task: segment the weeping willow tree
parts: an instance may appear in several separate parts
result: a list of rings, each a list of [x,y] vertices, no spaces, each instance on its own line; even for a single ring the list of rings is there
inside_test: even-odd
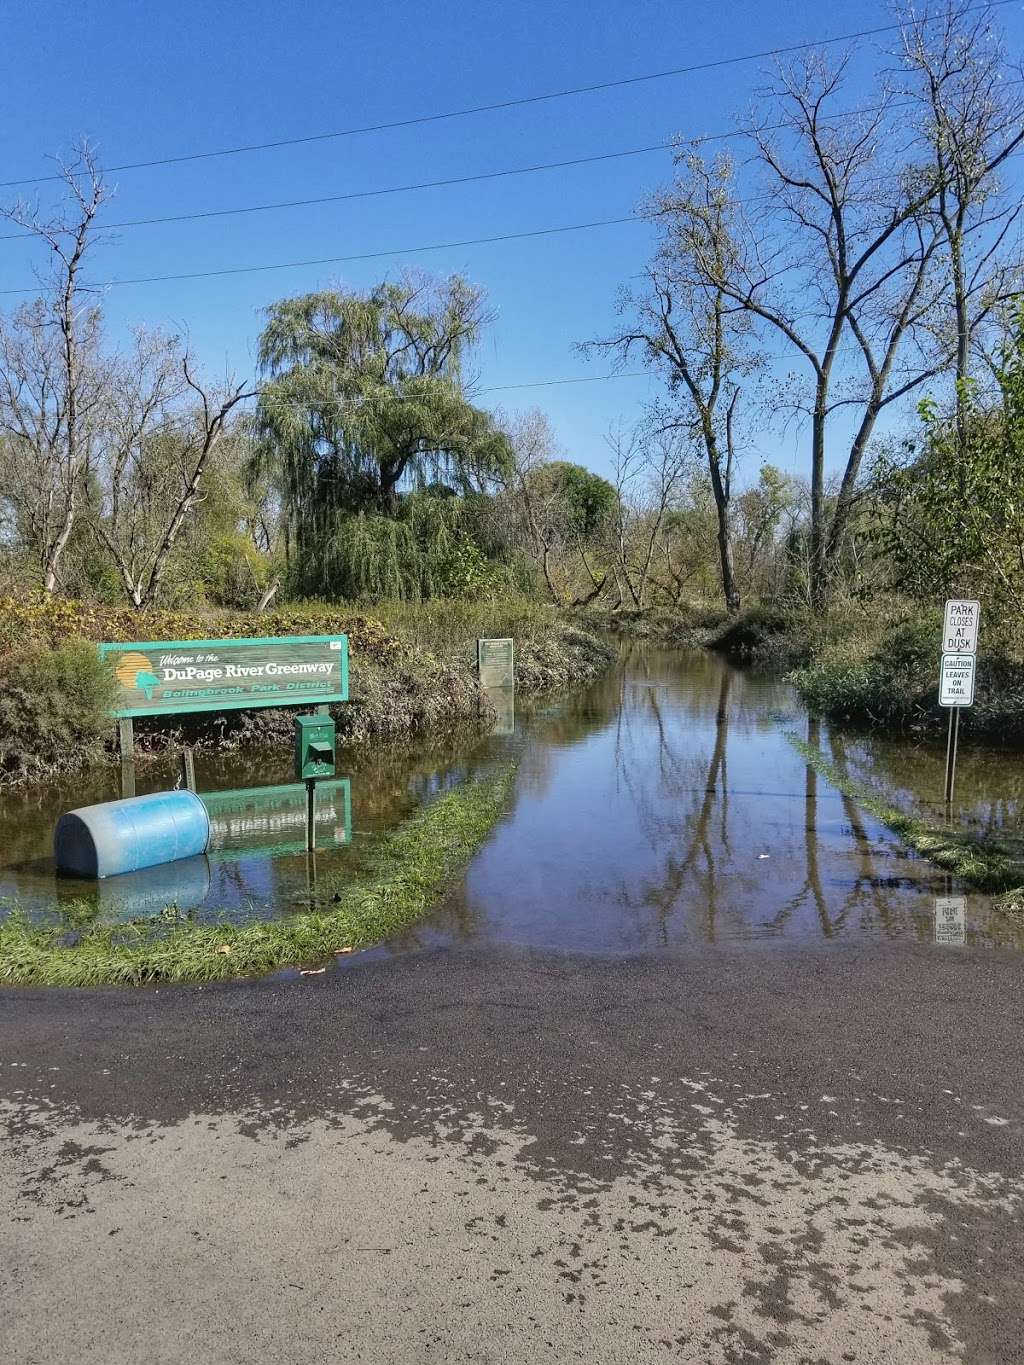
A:
[[[421,600],[432,597],[475,597],[513,589],[526,590],[530,587],[529,570],[495,533],[485,500],[474,494],[464,498],[430,488],[405,495],[394,518],[368,511],[338,518],[334,531],[320,539],[314,553],[303,557],[293,565],[292,586],[299,594],[319,597],[339,594],[349,598]]]
[[[489,414],[469,403],[463,387],[464,365],[485,321],[481,293],[458,277],[439,282],[411,278],[380,284],[368,293],[326,291],[281,301],[270,307],[258,354],[264,378],[256,421],[259,465],[273,476],[279,492],[293,579],[308,592],[313,585],[323,595],[418,595],[431,592],[423,572],[424,528],[401,510],[408,492],[439,481],[461,497],[484,489],[510,466],[509,441]],[[456,534],[440,519],[431,532],[435,540]]]

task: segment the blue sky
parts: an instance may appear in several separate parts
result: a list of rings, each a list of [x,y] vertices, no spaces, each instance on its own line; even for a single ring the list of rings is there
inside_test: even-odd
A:
[[[36,2],[7,8],[0,118],[5,143],[0,179],[47,174],[49,156],[88,134],[106,165],[380,122],[658,70],[883,24],[889,17],[881,0],[856,0],[840,8],[806,2],[617,0],[426,5],[397,0],[386,6],[252,0],[244,5],[184,0],[169,6],[114,0]],[[624,149],[728,129],[762,82],[766,62],[750,63],[446,122],[250,154],[114,174],[110,220],[348,192]],[[670,155],[661,153],[490,182],[234,218],[124,229],[92,258],[92,278],[130,277],[371,252],[624,216],[671,173]],[[477,356],[479,383],[486,387],[607,373],[606,359],[583,360],[574,347],[613,328],[615,291],[641,268],[652,244],[648,226],[635,223],[558,236],[409,255],[403,263],[443,273],[460,271],[485,288],[496,315]],[[403,264],[402,258],[111,289],[104,306],[113,337],[138,324],[157,325],[186,334],[207,375],[252,376],[261,309],[279,297],[337,283],[362,289]],[[608,463],[603,437],[611,422],[634,417],[659,384],[646,377],[488,395],[508,408],[542,407],[568,455],[601,470]],[[801,473],[799,434],[762,430],[745,461],[752,477],[762,456]],[[0,243],[0,289],[30,285],[39,247],[18,241]],[[1022,6],[1003,8],[1000,18],[1017,50],[1024,48]]]

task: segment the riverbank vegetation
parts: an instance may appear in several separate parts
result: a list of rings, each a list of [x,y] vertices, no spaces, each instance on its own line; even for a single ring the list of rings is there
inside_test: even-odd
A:
[[[336,871],[321,877],[309,908],[293,908],[276,920],[197,925],[170,909],[154,919],[128,925],[91,923],[89,906],[65,912],[61,924],[42,928],[16,912],[0,920],[0,983],[8,985],[88,986],[213,981],[265,973],[282,967],[313,964],[372,945],[411,926],[426,913],[488,835],[504,812],[515,771],[507,766],[485,778],[471,780],[424,807],[365,854],[360,872]]]
[[[340,741],[350,743],[446,735],[487,721],[474,669],[478,636],[514,637],[516,682],[521,694],[587,684],[609,665],[613,651],[596,636],[547,604],[514,595],[491,602],[377,603],[371,612],[341,605],[296,604],[261,613],[151,608],[142,612],[41,595],[33,599],[0,598],[0,780],[13,781],[70,771],[102,756],[111,739],[112,680],[97,658],[94,641],[211,638],[344,633],[349,637],[351,702],[334,708]],[[270,709],[136,721],[138,758],[186,742],[194,746],[239,749],[292,743],[292,712]]]

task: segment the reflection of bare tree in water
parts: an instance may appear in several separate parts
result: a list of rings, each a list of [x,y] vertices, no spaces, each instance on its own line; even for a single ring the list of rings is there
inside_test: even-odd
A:
[[[839,924],[830,917],[821,881],[818,852],[818,773],[811,765],[807,764],[805,768],[804,823],[805,876],[798,891],[786,901],[777,914],[764,926],[773,930],[780,930],[810,898],[815,908],[824,936],[830,938]],[[807,723],[807,742],[815,748],[820,746],[820,721],[808,714]]]
[[[624,889],[620,898],[624,908],[645,916],[653,909],[656,913],[661,942],[668,942],[668,923],[688,876],[695,875],[705,905],[704,932],[714,942],[719,890],[719,877],[712,831],[717,823],[717,837],[724,852],[730,853],[727,760],[732,669],[720,667],[714,740],[701,785],[694,781],[694,761],[676,754],[669,739],[656,687],[647,687],[645,705],[656,726],[660,783],[653,793],[658,799],[668,795],[680,797],[697,787],[702,800],[687,822],[687,839],[681,856],[669,853],[662,878],[657,885],[644,884],[637,898]],[[675,848],[678,840],[678,802],[666,803],[668,812],[666,817],[652,805],[652,789],[643,775],[635,781],[629,761],[632,746],[628,743],[631,714],[624,703],[618,722],[616,750],[616,768],[643,817],[643,825],[653,848]],[[717,803],[718,821],[713,820]]]
[[[804,823],[805,877],[802,886],[785,904],[769,926],[780,929],[809,898],[813,904],[824,936],[831,937],[845,926],[849,913],[867,891],[883,923],[889,928],[888,911],[884,896],[880,895],[872,858],[871,844],[856,803],[840,792],[840,799],[850,827],[859,866],[853,885],[836,914],[831,914],[820,876],[818,814],[819,776],[815,768],[808,763],[805,767],[805,819]],[[807,715],[807,743],[817,750],[821,744],[821,722],[815,716]],[[842,766],[844,762],[841,740],[831,731],[829,738],[834,759]]]
[[[842,912],[844,916],[849,908],[866,894],[887,934],[891,934],[894,929],[889,901],[877,873],[873,855],[871,841],[856,802],[842,793],[843,808],[849,822],[859,865],[853,888],[848,895]],[[837,732],[830,731],[829,739],[833,762],[843,771],[848,770],[845,742]]]

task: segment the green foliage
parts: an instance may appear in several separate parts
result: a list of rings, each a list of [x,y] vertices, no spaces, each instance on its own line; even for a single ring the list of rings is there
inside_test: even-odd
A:
[[[711,648],[735,658],[763,658],[769,655],[790,652],[801,633],[801,620],[793,611],[765,606],[754,606],[729,621],[712,639]]]
[[[392,517],[367,512],[338,519],[331,531],[304,555],[293,558],[289,584],[297,594],[332,598],[417,601],[437,597],[475,597],[500,593],[516,587],[516,566],[501,560],[498,546],[488,555],[480,542],[484,537],[474,498],[447,497],[425,491],[403,497]]]
[[[870,644],[850,637],[824,651],[813,663],[791,674],[791,680],[811,709],[834,719],[900,728],[922,723],[936,703],[941,624],[939,613],[928,611],[913,619],[895,624]]]
[[[257,468],[271,471],[279,489],[289,535],[289,582],[296,593],[334,598],[407,599],[496,591],[516,578],[516,570],[500,568],[501,548],[487,545],[474,504],[480,488],[510,465],[509,441],[488,414],[470,404],[462,390],[461,367],[482,323],[480,294],[457,277],[435,286],[408,281],[380,285],[366,294],[326,292],[283,301],[271,308],[259,355],[268,378],[259,403]]]
[[[524,595],[509,594],[493,599],[431,600],[415,605],[397,601],[376,603],[374,611],[386,628],[397,637],[442,658],[462,657],[474,661],[478,637],[513,638],[520,648],[524,642],[544,639],[565,626],[565,616],[551,604],[538,602]]]
[[[93,644],[72,638],[54,646],[31,642],[5,651],[0,662],[0,774],[21,776],[80,764],[83,752],[95,747],[111,726],[109,712],[113,697],[113,679],[100,660]]]
[[[455,277],[434,286],[409,280],[380,284],[366,294],[328,291],[285,300],[271,307],[260,343],[260,360],[266,377],[258,410],[259,464],[275,473],[290,531],[295,560],[311,557],[344,568],[348,562],[344,541],[352,515],[394,517],[402,488],[442,480],[464,495],[510,467],[510,444],[489,414],[469,403],[462,389],[462,366],[483,325],[481,295],[464,281]],[[382,581],[394,586],[394,564],[382,572]],[[355,531],[359,537],[384,535],[379,527]],[[393,556],[398,544],[383,549]]]
[[[353,653],[388,663],[402,649],[380,623],[355,610],[314,602],[298,603],[265,613],[219,613],[205,609],[182,611],[153,608],[143,611],[39,594],[0,598],[0,656],[6,665],[5,649],[31,643],[45,644],[56,650],[70,635],[97,642],[119,642],[260,637],[346,633]]]
[[[589,543],[609,522],[616,506],[618,494],[610,482],[578,464],[561,461],[553,461],[537,469],[536,477],[545,478],[550,481],[561,506],[565,529],[570,534]]]
[[[510,766],[489,777],[466,784],[430,804],[382,842],[360,877],[349,873],[320,879],[315,907],[268,922],[195,926],[169,915],[143,925],[86,925],[69,941],[63,928],[37,928],[17,912],[0,921],[0,983],[70,986],[139,985],[157,981],[208,981],[267,972],[284,966],[313,962],[373,944],[406,928],[422,916],[489,833],[505,808],[515,772]]]
[[[876,540],[890,565],[895,582],[902,590],[934,599],[942,594],[975,595],[1019,613],[1024,606],[1024,309],[1005,347],[1001,369],[997,370],[998,401],[985,404],[972,385],[961,386],[957,412],[945,414],[931,399],[921,402],[921,441],[906,464],[891,457],[879,461],[875,478],[877,506]]]

